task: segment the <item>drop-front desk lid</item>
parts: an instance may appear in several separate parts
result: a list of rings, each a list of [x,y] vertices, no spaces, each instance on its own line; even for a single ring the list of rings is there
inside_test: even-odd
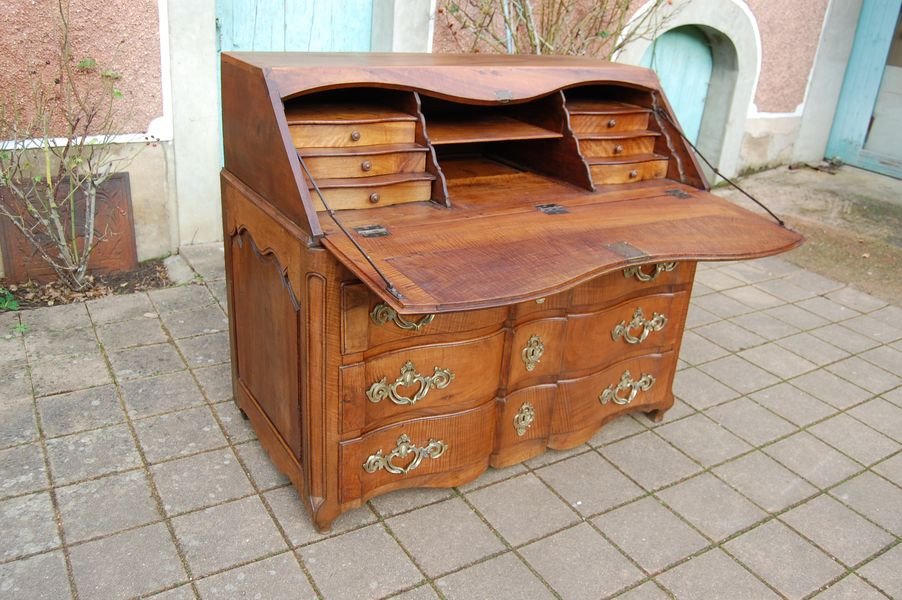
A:
[[[595,193],[530,172],[513,176],[481,177],[448,186],[454,203],[450,209],[427,201],[374,209],[341,211],[336,216],[382,273],[383,278],[325,211],[318,214],[325,235],[320,242],[398,313],[409,314],[478,309],[534,299],[565,290],[591,278],[633,264],[679,260],[729,260],[762,257],[786,251],[802,243],[802,235],[704,191],[666,179],[623,186],[600,186]]]

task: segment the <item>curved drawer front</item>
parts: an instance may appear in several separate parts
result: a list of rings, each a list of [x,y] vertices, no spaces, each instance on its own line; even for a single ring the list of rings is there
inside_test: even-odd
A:
[[[329,123],[306,123],[301,126],[291,126],[290,130],[295,147],[299,148],[346,147],[357,147],[388,144],[396,144],[413,143],[415,135],[415,122],[412,116],[410,120],[391,120],[367,123],[341,122],[337,121]]]
[[[639,132],[634,136],[628,137],[624,134],[606,137],[600,136],[579,138],[579,146],[581,154],[589,159],[594,158],[624,157],[622,156],[653,154],[655,143],[658,134],[654,132]]]
[[[569,292],[562,292],[537,299],[512,305],[511,310],[511,315],[514,320],[518,322],[537,317],[545,313],[560,311],[567,308],[569,297]]]
[[[669,406],[672,401],[671,387],[675,368],[675,355],[671,352],[641,356],[619,362],[594,374],[575,379],[559,381],[557,401],[553,417],[552,432],[555,440],[550,443],[553,447],[561,447],[560,441],[567,440],[563,447],[581,443],[593,435],[597,428],[618,413],[644,408],[650,410]]]
[[[341,370],[342,419],[345,431],[368,429],[412,418],[461,410],[483,403],[496,396],[499,384],[505,333],[500,331],[483,337],[467,341],[428,345],[386,353],[362,363],[345,366]]]
[[[687,291],[692,282],[696,263],[691,261],[652,263],[630,267],[593,279],[572,289],[570,296],[571,310],[586,312],[603,308],[624,297],[647,293],[654,290],[680,291],[685,285]]]
[[[627,300],[610,308],[592,313],[570,316],[567,321],[567,332],[564,343],[564,353],[561,371],[565,373],[575,373],[602,368],[626,357],[672,348],[681,330],[680,326],[690,297],[686,291],[673,294],[661,294],[649,295]]]
[[[648,129],[650,110],[638,109],[633,112],[614,112],[606,114],[599,113],[595,114],[582,114],[572,109],[570,118],[572,130],[578,137],[582,134],[595,134],[607,132],[641,132]]]
[[[508,379],[508,389],[513,390],[521,387],[525,384],[543,382],[556,377],[560,369],[561,359],[564,352],[564,340],[567,321],[563,316],[526,322],[515,327],[513,332]]]
[[[342,286],[342,347],[345,354],[364,351],[395,342],[439,334],[463,337],[469,332],[491,328],[501,328],[508,316],[508,307],[428,315],[400,315],[368,291],[364,284],[356,283]]]
[[[486,466],[492,452],[495,422],[495,402],[491,401],[471,410],[448,415],[413,420],[383,428],[340,444],[341,475],[340,480],[342,499],[366,498],[393,489],[416,486],[452,486],[463,482],[459,475]]]
[[[598,163],[590,165],[590,171],[594,183],[599,185],[604,184],[615,184],[636,182],[651,179],[658,179],[666,177],[668,165],[668,158],[616,164]]]
[[[329,149],[308,149],[304,154],[305,162],[312,175],[316,180],[336,178],[356,178],[377,176],[398,173],[420,173],[425,170],[426,148],[415,147],[406,151],[382,152],[367,151],[367,149],[354,150],[350,152],[339,152]]]
[[[544,452],[551,429],[551,420],[557,389],[556,384],[546,384],[526,388],[510,393],[507,397],[499,400],[499,416],[496,437],[495,451],[491,463],[493,467],[500,468],[524,461]]]

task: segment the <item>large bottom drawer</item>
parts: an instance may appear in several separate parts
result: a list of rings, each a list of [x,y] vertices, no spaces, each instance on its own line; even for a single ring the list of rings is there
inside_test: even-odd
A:
[[[396,489],[415,486],[434,487],[448,487],[459,484],[487,466],[493,447],[496,405],[493,399],[482,406],[455,414],[413,420],[383,428],[340,444],[341,475],[340,480],[342,501],[364,500],[372,496]]]
[[[607,421],[619,414],[636,410],[648,411],[665,410],[673,404],[672,384],[675,368],[675,357],[673,351],[660,354],[650,354],[622,361],[591,375],[575,379],[559,381],[557,398],[552,419],[552,432],[548,446],[554,448],[569,448],[586,441]]]

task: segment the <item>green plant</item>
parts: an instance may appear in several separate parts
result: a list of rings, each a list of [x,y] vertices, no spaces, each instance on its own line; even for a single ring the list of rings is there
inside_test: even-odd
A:
[[[28,77],[32,87],[30,101],[22,102],[23,90],[12,90],[0,103],[0,148],[0,217],[9,219],[65,284],[73,290],[82,290],[90,286],[88,266],[92,251],[112,232],[97,230],[96,222],[98,196],[103,185],[114,173],[127,167],[141,149],[129,150],[115,144],[119,112],[117,101],[123,95],[115,85],[122,76],[114,71],[101,69],[94,58],[76,59],[70,40],[69,0],[54,0],[59,24],[58,64],[29,68]],[[49,77],[47,69],[56,71]]]
[[[0,286],[0,312],[5,311],[15,311],[19,310],[19,304],[13,295],[11,291],[4,287]]]
[[[654,0],[650,8],[640,13],[634,11],[636,3],[631,0],[440,0],[438,12],[444,19],[451,35],[461,50],[471,52],[487,52],[521,54],[590,55],[609,59],[628,43],[643,37],[653,37],[654,30],[664,22],[653,18],[663,6],[672,4],[672,0]]]
[[[20,335],[24,335],[28,330],[28,326],[24,323],[20,322],[13,327],[13,333]]]

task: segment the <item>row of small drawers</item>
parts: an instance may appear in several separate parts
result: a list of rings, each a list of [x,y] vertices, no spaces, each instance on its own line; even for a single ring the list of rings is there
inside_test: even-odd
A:
[[[341,490],[344,498],[366,498],[387,489],[421,484],[425,480],[460,471],[480,470],[489,464],[503,467],[541,453],[546,447],[567,448],[585,442],[604,422],[625,411],[663,409],[670,404],[675,355],[671,352],[641,356],[619,362],[597,373],[585,377],[526,388],[512,393],[497,402],[491,399],[456,412],[423,416],[387,426],[341,443]]]
[[[534,385],[589,375],[625,358],[672,348],[677,338],[679,325],[689,300],[688,291],[645,296],[596,312],[533,320],[514,326],[510,332],[509,360],[503,360],[508,329],[500,329],[473,339],[408,347],[380,354],[365,361],[341,367],[342,421],[344,431],[362,431],[424,414],[436,414],[469,408],[496,396],[502,385],[508,392]],[[668,325],[668,319],[675,319],[677,323]]]
[[[655,143],[660,133],[649,130],[650,109],[618,103],[584,101],[574,102],[570,108],[571,127],[578,140],[581,154],[586,157],[594,184],[616,184],[666,177],[668,162],[666,157],[654,154]]]
[[[346,355],[365,352],[369,355],[397,347],[405,342],[415,343],[417,339],[435,335],[451,335],[459,338],[472,337],[471,333],[497,329],[510,319],[516,323],[547,316],[593,312],[616,304],[625,298],[655,291],[677,291],[689,288],[694,272],[694,262],[668,262],[632,267],[593,279],[566,292],[509,306],[471,311],[409,316],[399,315],[387,305],[378,300],[363,284],[344,285],[342,291],[342,353]]]
[[[386,206],[403,202],[429,200],[434,176],[425,172],[427,148],[415,143],[416,116],[375,105],[334,106],[334,114],[324,113],[324,107],[314,107],[309,114],[299,111],[287,115],[293,141],[318,188],[333,209],[363,208],[374,205]],[[313,194],[317,210],[325,209],[317,194]]]

